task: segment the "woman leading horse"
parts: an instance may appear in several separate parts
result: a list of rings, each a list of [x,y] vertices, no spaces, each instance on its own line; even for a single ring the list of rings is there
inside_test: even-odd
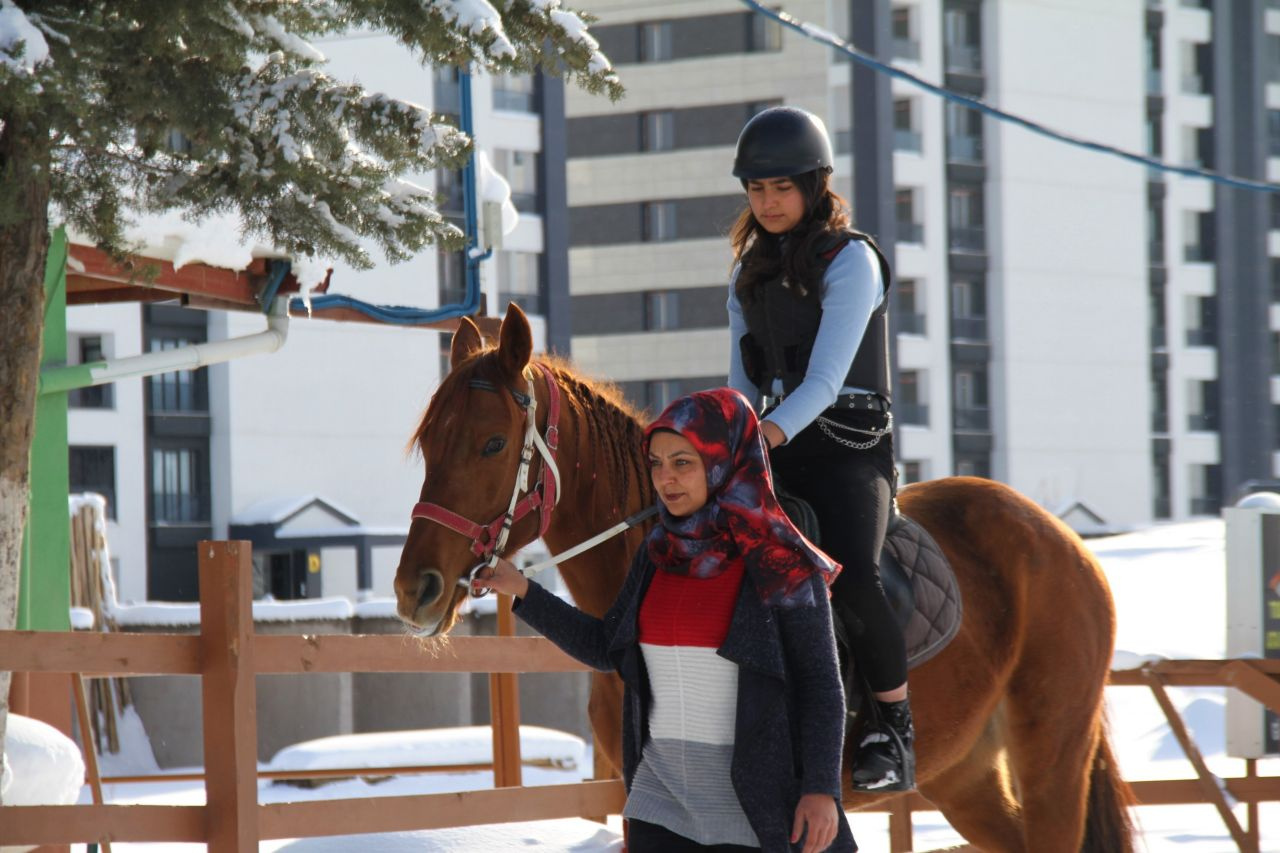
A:
[[[1127,791],[1110,750],[1103,713],[1103,693],[1110,669],[1115,627],[1114,605],[1102,570],[1077,535],[1041,507],[1001,483],[974,478],[947,478],[907,486],[899,495],[900,509],[928,531],[954,567],[965,606],[964,622],[949,646],[911,673],[918,789],[972,845],[988,853],[1125,853],[1132,850]],[[414,437],[427,465],[419,505],[436,505],[467,524],[447,525],[415,513],[394,584],[401,618],[428,633],[447,632],[468,592],[472,568],[494,551],[488,530],[518,501],[534,508],[510,524],[508,555],[539,536],[557,554],[655,503],[643,452],[643,427],[612,391],[596,386],[558,361],[532,358],[532,337],[526,317],[513,305],[503,322],[497,346],[485,346],[475,325],[465,318],[453,338],[451,370],[435,393]],[[559,569],[579,608],[599,618],[617,597],[631,556],[641,544],[643,531],[637,530],[564,562]],[[602,751],[621,768],[622,692],[615,676],[595,677],[589,711]],[[530,424],[540,438],[555,437],[555,470],[541,453],[522,483],[519,471]],[[851,790],[847,745],[842,786],[845,808],[857,809],[888,797]],[[543,516],[546,483],[553,481],[558,503]],[[540,482],[542,498],[525,500]]]

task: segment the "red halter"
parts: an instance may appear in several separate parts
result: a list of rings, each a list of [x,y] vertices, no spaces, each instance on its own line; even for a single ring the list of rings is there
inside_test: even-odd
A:
[[[560,393],[551,371],[544,365],[535,363],[543,373],[548,389],[548,410],[545,440],[538,433],[536,422],[536,398],[533,380],[529,379],[529,394],[508,389],[524,411],[526,421],[525,438],[513,493],[507,512],[485,525],[478,524],[438,504],[421,502],[414,506],[410,517],[427,519],[472,539],[471,551],[485,561],[481,565],[493,565],[505,545],[511,527],[535,509],[540,512],[538,537],[544,535],[550,524],[551,512],[558,500],[558,471],[555,461],[559,435]],[[538,480],[532,489],[528,488],[529,469],[536,449],[542,455],[544,463]],[[497,390],[490,383],[473,383],[473,387]],[[472,571],[458,583],[469,586]],[[523,499],[517,499],[522,491],[527,492]]]

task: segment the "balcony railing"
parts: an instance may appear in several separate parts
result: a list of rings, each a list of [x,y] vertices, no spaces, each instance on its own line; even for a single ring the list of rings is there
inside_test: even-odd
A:
[[[1188,94],[1206,94],[1207,91],[1204,79],[1201,75],[1196,74],[1184,73],[1181,78],[1181,92]]]
[[[1172,517],[1171,508],[1171,502],[1168,496],[1157,496],[1153,502],[1153,514],[1156,519],[1168,519]]]
[[[986,407],[957,407],[953,413],[953,427],[958,430],[983,431],[990,431],[990,410]]]
[[[953,162],[976,163],[982,163],[984,154],[983,139],[978,135],[957,135],[948,135],[947,144],[947,155],[949,160]]]
[[[1154,349],[1161,349],[1167,347],[1167,328],[1163,325],[1150,327],[1150,346]]]
[[[924,335],[926,331],[926,319],[924,314],[916,312],[897,312],[896,317],[897,329],[899,333],[916,334]]]
[[[1158,69],[1147,69],[1146,74],[1146,93],[1152,95],[1161,95],[1163,90],[1163,77],[1162,72]]]
[[[1219,419],[1217,413],[1213,412],[1189,413],[1187,420],[1189,430],[1195,432],[1216,432],[1219,428]]]
[[[955,44],[947,44],[945,50],[945,62],[947,71],[966,73],[979,73],[983,70],[981,48],[975,45]]]
[[[918,152],[922,151],[922,137],[920,132],[906,129],[894,129],[893,149],[899,151]]]
[[[951,317],[951,335],[953,339],[966,340],[987,340],[988,335],[987,318],[978,316]]]
[[[986,250],[985,233],[985,228],[981,226],[951,226],[949,230],[949,245],[951,249],[956,250],[976,252],[982,252]]]
[[[897,222],[896,226],[897,242],[902,243],[923,244],[923,227],[920,223],[901,222]]]
[[[904,39],[894,38],[892,44],[892,57],[896,59],[900,59],[912,61],[918,61],[920,57],[920,47],[919,42],[913,39]]]
[[[1148,259],[1150,263],[1159,264],[1164,264],[1165,245],[1163,240],[1148,240]]]
[[[1210,328],[1195,328],[1186,330],[1186,344],[1189,346],[1196,346],[1213,347],[1217,345],[1218,341],[1218,337],[1216,329]]]
[[[1184,246],[1184,260],[1188,262],[1213,262],[1215,253],[1212,248],[1198,244],[1193,244]]]
[[[1166,435],[1169,431],[1169,416],[1167,410],[1157,410],[1152,412],[1152,432]]]
[[[852,138],[852,129],[837,129],[835,136],[835,146],[837,154],[843,154],[850,153],[853,147]]]
[[[929,409],[928,404],[911,402],[894,401],[893,410],[896,420],[903,424],[908,425],[929,426]]]

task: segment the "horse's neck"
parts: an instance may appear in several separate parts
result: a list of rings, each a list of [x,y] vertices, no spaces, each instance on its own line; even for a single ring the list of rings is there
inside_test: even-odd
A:
[[[561,496],[544,539],[553,554],[562,552],[621,522],[653,500],[640,457],[641,450],[632,435],[621,435],[619,430],[595,428],[584,410],[566,401],[562,414],[559,468],[561,475]],[[615,600],[639,537],[637,532],[621,534],[560,566],[561,575],[572,595],[581,608],[598,616]],[[620,425],[627,415],[600,398],[593,405],[611,408],[609,422]],[[612,482],[621,468],[627,472],[625,487],[622,483]]]

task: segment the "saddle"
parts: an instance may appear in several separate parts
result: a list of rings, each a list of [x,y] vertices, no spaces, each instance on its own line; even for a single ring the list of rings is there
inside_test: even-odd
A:
[[[919,666],[943,650],[959,630],[962,614],[962,604],[955,574],[941,549],[925,529],[899,511],[894,501],[879,562],[880,577],[886,596],[904,634],[909,670]],[[854,742],[851,731],[861,717],[870,693],[861,674],[854,665],[849,636],[862,628],[852,611],[837,606],[832,610],[848,711],[846,743]],[[798,529],[815,544],[822,545],[816,514],[806,502],[787,493],[779,493],[779,502]]]

